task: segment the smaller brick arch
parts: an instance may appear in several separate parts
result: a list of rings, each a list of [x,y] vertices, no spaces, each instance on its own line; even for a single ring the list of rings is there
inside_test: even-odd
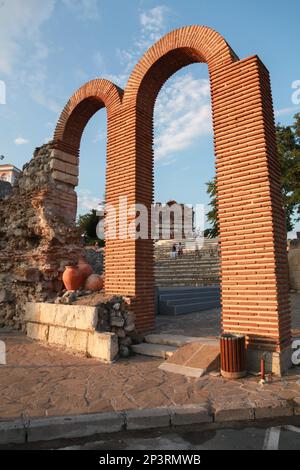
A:
[[[118,111],[121,104],[123,94],[123,90],[108,80],[102,79],[96,79],[86,83],[74,93],[64,108],[59,118],[54,134],[54,146],[59,149],[78,156],[79,152],[81,138],[86,125],[93,115],[104,106],[107,111],[108,118]]]

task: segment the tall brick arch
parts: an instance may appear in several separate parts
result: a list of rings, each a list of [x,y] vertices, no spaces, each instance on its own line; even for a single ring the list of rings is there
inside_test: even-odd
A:
[[[256,55],[240,60],[223,38],[209,27],[191,26],[173,31],[162,38],[147,51],[135,67],[128,81],[124,94],[113,85],[111,113],[108,112],[108,153],[106,183],[106,200],[118,207],[119,196],[126,196],[128,204],[141,203],[150,208],[153,198],[153,107],[160,89],[169,77],[184,66],[197,62],[208,64],[210,78],[216,162],[221,254],[222,329],[228,332],[246,333],[249,358],[257,363],[263,351],[267,352],[272,370],[282,371],[290,362],[290,309],[289,305],[285,224],[280,185],[280,171],[276,148],[274,117],[270,83],[268,71]],[[146,331],[154,327],[154,299],[153,244],[151,240],[108,240],[106,244],[106,281],[105,288],[108,293],[118,293],[132,296],[139,330]],[[56,146],[77,156],[80,140],[76,126],[82,127],[87,115],[81,97],[70,114],[68,108],[58,126],[55,136]],[[92,102],[88,106],[96,108],[96,103]]]

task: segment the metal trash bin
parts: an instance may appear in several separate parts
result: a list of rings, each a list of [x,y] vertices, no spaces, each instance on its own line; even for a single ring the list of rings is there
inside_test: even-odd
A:
[[[245,339],[245,335],[225,333],[220,336],[221,365],[221,375],[226,378],[233,379],[243,378],[246,374],[246,358]]]

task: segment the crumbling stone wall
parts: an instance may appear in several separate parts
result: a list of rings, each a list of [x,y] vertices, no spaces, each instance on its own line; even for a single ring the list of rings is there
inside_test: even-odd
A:
[[[46,301],[54,297],[62,287],[61,276],[66,264],[77,261],[78,257],[82,252],[79,234],[75,226],[77,203],[77,198],[74,187],[62,173],[56,171],[57,163],[65,163],[57,157],[57,153],[49,143],[35,150],[33,157],[29,163],[25,164],[11,195],[8,199],[0,201],[0,327],[7,326],[18,328],[22,326],[26,301]],[[71,174],[68,178],[77,178]]]

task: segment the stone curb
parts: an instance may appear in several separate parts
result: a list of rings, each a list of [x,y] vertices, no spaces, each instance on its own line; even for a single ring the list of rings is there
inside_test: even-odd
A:
[[[9,421],[0,421],[0,445],[9,444],[23,444],[29,442],[34,442],[67,438],[79,438],[91,436],[98,434],[114,433],[124,431],[164,428],[185,425],[249,421],[259,421],[272,418],[280,419],[295,415],[299,417],[299,406],[292,407],[287,404],[280,406],[267,406],[254,408],[248,407],[240,408],[216,409],[210,412],[205,404],[190,404],[148,409],[139,409],[88,414],[38,418],[34,418],[25,422],[21,419]]]

